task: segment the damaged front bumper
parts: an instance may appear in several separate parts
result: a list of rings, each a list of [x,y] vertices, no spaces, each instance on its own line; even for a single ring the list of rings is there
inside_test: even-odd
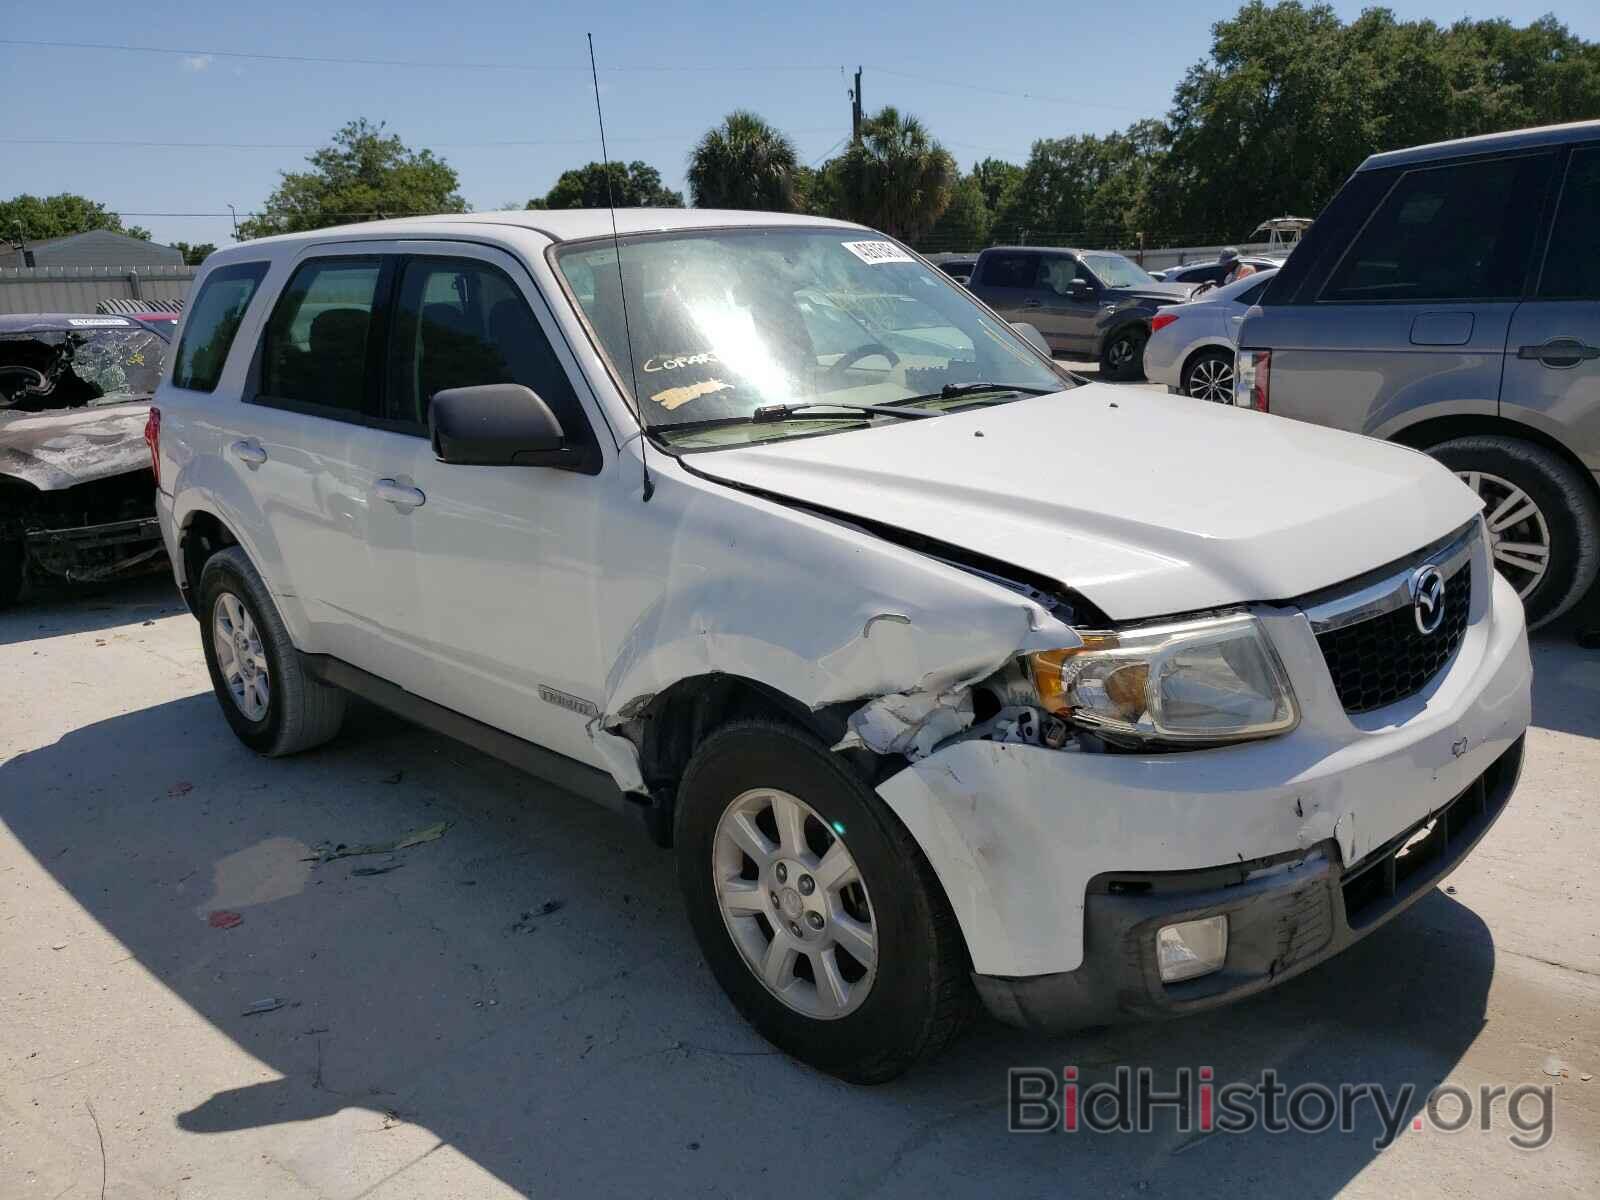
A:
[[[1449,667],[1420,694],[1387,710],[1352,716],[1342,707],[1309,624],[1301,611],[1261,609],[1260,617],[1295,683],[1303,718],[1292,733],[1226,747],[1177,753],[1100,753],[976,738],[955,738],[878,784],[877,793],[913,834],[938,876],[960,924],[981,991],[1001,1019],[1041,1025],[1098,1024],[1120,1017],[1186,1010],[1243,996],[1329,956],[1415,898],[1463,856],[1508,796],[1531,711],[1531,667],[1520,603],[1507,583],[1495,576],[1481,616],[1473,621]],[[1161,984],[1153,964],[1155,931],[1191,915],[1228,915],[1236,925],[1223,971],[1179,984]],[[1444,850],[1428,854],[1429,870],[1394,873],[1376,908],[1358,910],[1352,887],[1377,887],[1387,876],[1369,870],[1463,796],[1467,807],[1445,819]],[[1466,816],[1481,785],[1484,812]]]
[[[1237,1001],[1305,972],[1369,934],[1419,900],[1455,868],[1502,813],[1520,775],[1524,744],[1520,738],[1443,810],[1399,834],[1355,864],[1342,868],[1338,847],[1331,839],[1309,851],[1208,870],[1165,873],[1113,873],[1090,880],[1084,913],[1084,960],[1076,970],[1023,978],[977,975],[973,978],[988,1010],[1005,1023],[1026,1028],[1052,1030],[1185,1015]],[[1219,916],[1227,918],[1227,955],[1220,970],[1179,982],[1162,981],[1156,954],[1157,933],[1162,927]]]
[[[28,561],[39,570],[74,583],[98,582],[158,570],[163,566],[165,549],[157,519],[152,516],[69,528],[28,530],[24,539]]]

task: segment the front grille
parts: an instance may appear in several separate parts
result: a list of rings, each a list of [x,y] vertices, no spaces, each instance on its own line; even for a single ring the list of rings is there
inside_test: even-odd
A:
[[[1444,600],[1445,612],[1441,626],[1429,635],[1419,631],[1410,604],[1344,627],[1320,633],[1317,638],[1339,697],[1347,713],[1363,713],[1381,708],[1416,694],[1445,667],[1460,646],[1467,625],[1470,606],[1472,567],[1464,563],[1446,582]]]

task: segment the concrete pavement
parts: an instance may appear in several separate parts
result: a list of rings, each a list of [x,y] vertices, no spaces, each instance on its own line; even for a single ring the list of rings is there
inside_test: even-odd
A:
[[[739,1020],[702,965],[678,901],[671,860],[628,821],[551,790],[481,755],[363,707],[332,746],[291,760],[259,760],[232,738],[211,697],[195,623],[160,579],[89,596],[44,598],[0,617],[0,1197],[480,1197],[522,1195],[936,1195],[1349,1194],[1594,1195],[1600,1155],[1600,658],[1557,638],[1538,642],[1536,712],[1522,787],[1505,816],[1449,884],[1344,956],[1244,1006],[1182,1021],[1042,1039],[982,1022],[940,1060],[892,1085],[862,1090],[819,1075],[774,1052]],[[1086,1086],[1123,1063],[1153,1067],[1159,1084],[1180,1067],[1213,1066],[1218,1084],[1275,1068],[1286,1082],[1414,1084],[1419,1097],[1441,1083],[1550,1086],[1554,1136],[1538,1152],[1514,1149],[1504,1112],[1490,1131],[1406,1130],[1381,1153],[1370,1108],[1353,1134],[1181,1134],[1166,1120],[1148,1135],[1007,1135],[1006,1067],[1077,1065]],[[313,863],[314,846],[387,842],[443,821],[444,837],[401,852]],[[241,915],[233,929],[207,923],[217,910]]]

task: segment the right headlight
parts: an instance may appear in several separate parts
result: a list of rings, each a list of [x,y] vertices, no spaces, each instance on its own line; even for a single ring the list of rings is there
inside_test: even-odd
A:
[[[1285,732],[1297,725],[1300,713],[1287,674],[1258,620],[1247,613],[1119,631],[1083,633],[1084,647],[1032,653],[1025,658],[1041,706],[1051,713],[1121,741],[1148,742],[1216,743],[1264,737]]]

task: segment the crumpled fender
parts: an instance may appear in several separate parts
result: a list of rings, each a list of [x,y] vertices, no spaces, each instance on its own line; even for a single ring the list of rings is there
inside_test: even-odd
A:
[[[43,492],[62,490],[97,479],[108,478],[148,468],[151,459],[142,435],[150,407],[147,401],[133,403],[30,412],[0,412],[0,474],[23,481]]]

